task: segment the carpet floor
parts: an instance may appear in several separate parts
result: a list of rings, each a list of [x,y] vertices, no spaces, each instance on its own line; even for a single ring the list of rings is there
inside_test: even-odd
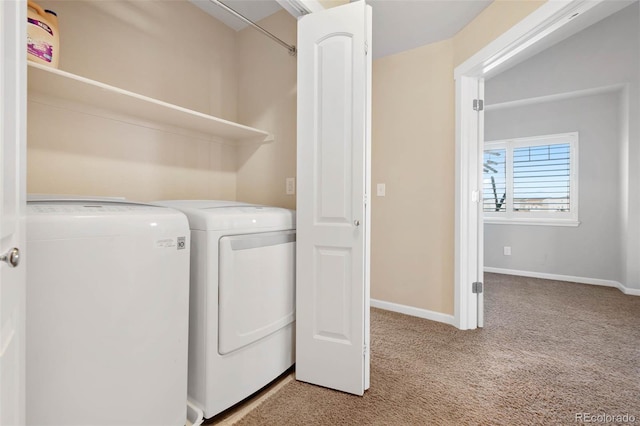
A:
[[[590,415],[631,416],[640,424],[640,297],[626,296],[616,289],[562,282],[494,274],[485,274],[485,329],[461,331],[444,324],[372,308],[371,321],[371,387],[362,398],[296,381],[288,383],[234,424],[246,425],[485,425],[576,424],[576,415],[586,412]],[[610,424],[625,424],[625,418],[606,417]]]

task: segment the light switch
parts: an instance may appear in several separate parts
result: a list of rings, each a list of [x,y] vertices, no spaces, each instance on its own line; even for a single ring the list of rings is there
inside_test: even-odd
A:
[[[290,178],[286,178],[286,195],[294,195],[295,193],[295,178],[291,177]]]
[[[386,193],[386,185],[383,183],[378,183],[377,186],[377,196],[384,197]]]

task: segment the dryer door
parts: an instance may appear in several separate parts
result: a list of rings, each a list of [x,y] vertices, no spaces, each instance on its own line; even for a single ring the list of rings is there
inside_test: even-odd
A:
[[[219,243],[219,314],[218,351],[222,356],[261,339],[293,322],[295,318],[295,230],[286,231],[239,235],[221,237]]]

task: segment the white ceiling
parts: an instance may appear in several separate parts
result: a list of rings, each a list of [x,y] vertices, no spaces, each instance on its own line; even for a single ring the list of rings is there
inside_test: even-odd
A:
[[[373,57],[377,58],[397,53],[431,43],[447,39],[453,36],[471,21],[493,1],[491,0],[367,0],[367,3],[372,5],[373,11]]]
[[[491,3],[492,0],[365,0],[373,7],[373,57],[377,58],[393,54],[452,37]],[[254,22],[258,21],[282,9],[275,0],[223,0],[224,3]],[[207,0],[190,0],[199,7],[237,31],[247,26],[244,22]]]
[[[274,0],[224,0],[221,2],[233,9],[254,22],[261,20],[282,9],[278,3]],[[247,24],[215,4],[207,0],[189,0],[194,4],[219,20],[234,30],[238,31],[248,26]]]

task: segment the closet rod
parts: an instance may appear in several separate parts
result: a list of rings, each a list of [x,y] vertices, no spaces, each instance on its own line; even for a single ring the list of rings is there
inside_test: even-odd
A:
[[[218,0],[208,0],[211,2],[225,10],[243,21],[286,48],[291,56],[296,56],[297,51],[295,45],[290,45],[268,31],[260,26],[225,4]]]

